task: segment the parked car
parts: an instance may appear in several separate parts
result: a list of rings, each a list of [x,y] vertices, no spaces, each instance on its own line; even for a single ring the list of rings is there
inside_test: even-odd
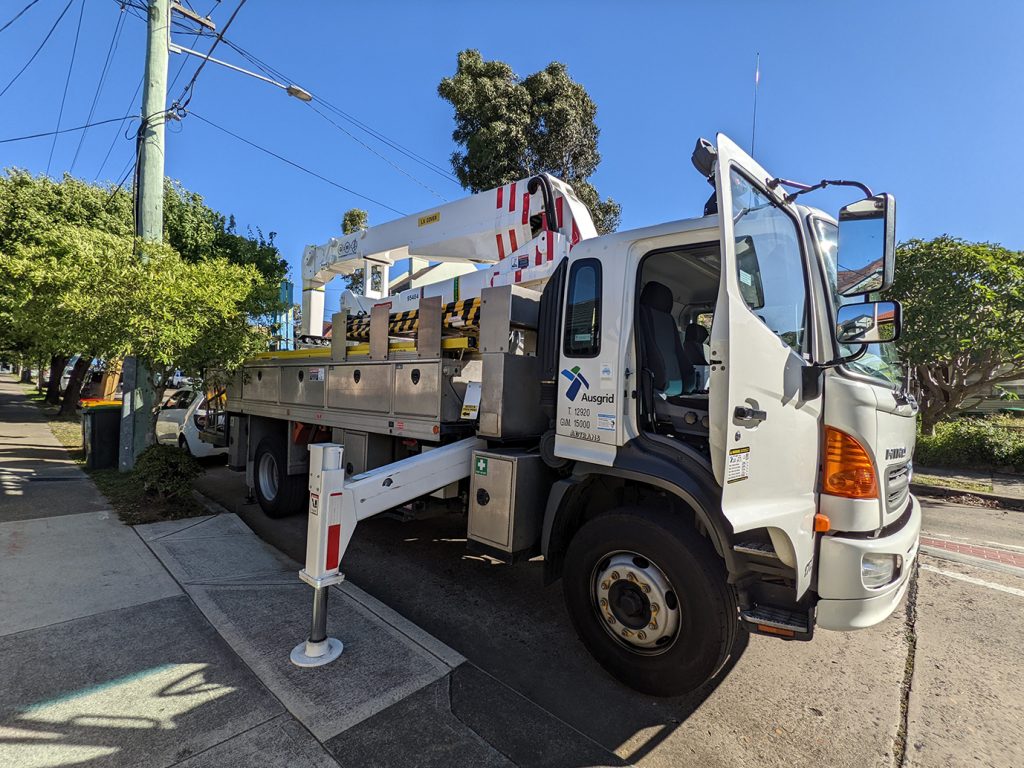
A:
[[[228,448],[219,448],[202,441],[199,433],[208,415],[208,403],[202,392],[190,389],[180,389],[167,396],[158,413],[156,428],[156,438],[158,443],[176,445],[197,458],[201,458],[226,454]]]

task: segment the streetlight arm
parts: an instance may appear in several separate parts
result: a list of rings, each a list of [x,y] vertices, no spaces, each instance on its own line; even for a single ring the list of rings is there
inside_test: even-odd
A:
[[[168,47],[173,53],[183,53],[199,57],[225,67],[268,83],[280,88],[290,95],[306,103],[312,100],[312,95],[304,89],[294,84],[285,85],[270,78],[212,57],[205,53],[200,52],[172,43]]]

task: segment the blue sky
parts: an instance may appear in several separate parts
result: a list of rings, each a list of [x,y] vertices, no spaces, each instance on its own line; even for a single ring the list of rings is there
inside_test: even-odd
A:
[[[773,173],[795,179],[854,178],[897,196],[899,239],[949,234],[1024,248],[1017,189],[1024,178],[1020,133],[1024,110],[1023,3],[878,2],[582,3],[533,4],[428,2],[279,2],[248,0],[226,36],[289,76],[292,80],[413,151],[445,167],[451,151],[452,109],[435,95],[439,79],[453,72],[457,51],[471,46],[526,75],[560,59],[597,102],[603,162],[593,180],[601,192],[623,204],[623,229],[699,214],[710,189],[688,163],[694,141],[721,131],[749,147],[755,52],[762,56],[755,157]],[[296,268],[303,246],[338,234],[345,209],[367,207],[372,224],[395,216],[261,153],[191,117],[168,130],[166,172],[245,225],[276,232],[282,252]],[[190,106],[196,113],[353,189],[409,214],[436,205],[438,197],[274,87],[210,64],[203,71]],[[0,101],[0,139],[55,129],[81,1],[75,0],[45,49]],[[114,0],[84,0],[86,10],[61,126],[84,124],[120,10]],[[138,101],[126,108],[142,74],[145,22],[128,16],[93,120],[139,112]],[[65,0],[41,0],[0,36],[0,89],[20,70],[65,5]],[[442,197],[459,198],[459,185],[407,159],[346,123],[339,123]],[[88,130],[73,173],[92,180],[117,131],[115,124]],[[0,144],[0,165],[45,171],[51,139]],[[131,142],[120,134],[100,180],[118,180],[132,154]],[[57,140],[50,173],[57,176],[71,165],[79,134],[66,134]],[[222,26],[238,1],[191,0]],[[809,201],[831,211],[850,199],[848,191],[826,191]],[[0,26],[29,0],[5,0],[0,6]],[[199,60],[189,60],[171,95],[178,94]],[[240,56],[222,45],[215,55],[250,68]],[[171,56],[171,78],[183,57]],[[175,40],[188,46],[193,38],[176,33]]]

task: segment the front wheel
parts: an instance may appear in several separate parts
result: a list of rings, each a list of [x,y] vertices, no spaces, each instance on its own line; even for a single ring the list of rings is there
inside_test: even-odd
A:
[[[669,510],[621,508],[587,522],[570,541],[563,574],[563,588],[567,608],[580,639],[601,665],[621,682],[641,692],[658,696],[678,696],[700,687],[723,667],[733,650],[738,630],[737,602],[724,567],[706,540]]]
[[[304,475],[287,475],[286,448],[282,440],[267,435],[258,443],[254,457],[254,470],[255,494],[262,510],[271,518],[280,518],[303,511],[306,507],[308,496],[308,477]]]

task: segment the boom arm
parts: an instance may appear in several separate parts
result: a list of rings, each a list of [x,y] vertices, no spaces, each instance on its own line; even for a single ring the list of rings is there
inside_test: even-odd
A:
[[[523,270],[552,261],[556,250],[566,251],[580,241],[597,235],[589,212],[569,185],[545,173],[530,179],[525,179],[338,238],[333,238],[324,245],[305,247],[302,264],[303,290],[302,335],[321,336],[323,331],[324,286],[336,276],[350,274],[359,268],[370,269],[376,266],[385,270],[397,260],[416,255],[434,261],[449,261],[485,265],[506,262],[495,274],[508,274],[508,281],[523,282]],[[488,283],[495,284],[493,274]]]

